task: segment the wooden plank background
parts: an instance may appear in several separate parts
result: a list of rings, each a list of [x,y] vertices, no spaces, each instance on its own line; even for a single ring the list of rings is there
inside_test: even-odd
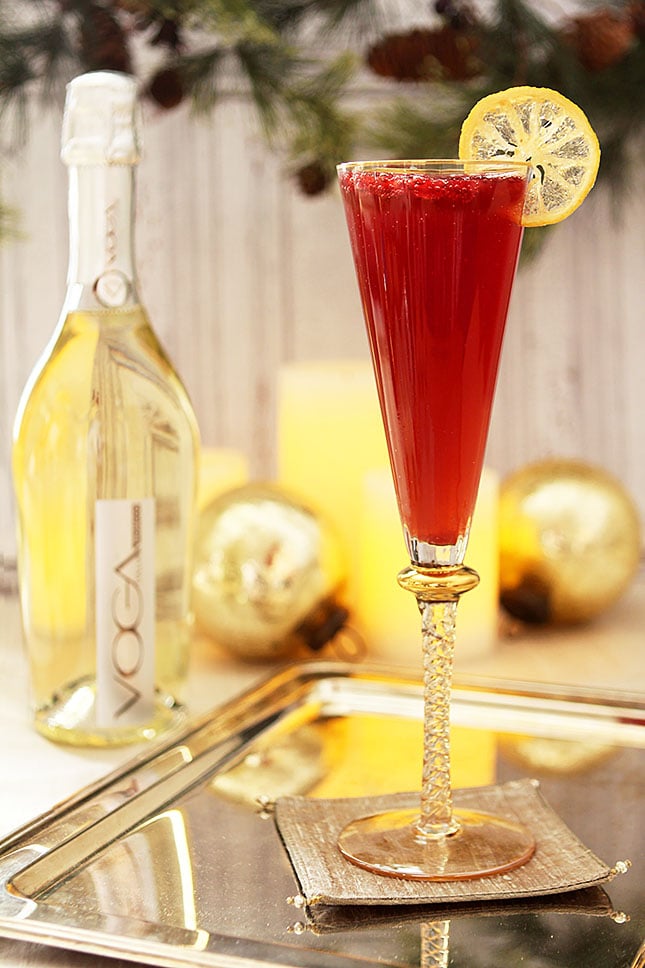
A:
[[[249,108],[241,98],[230,97],[207,118],[197,119],[184,107],[167,114],[146,113],[145,154],[139,176],[138,260],[143,297],[157,330],[191,392],[206,445],[234,447],[248,455],[254,477],[269,477],[274,473],[276,380],[282,361],[367,357],[367,348],[338,192],[311,199],[298,194],[280,159],[268,153],[257,134]],[[617,222],[609,192],[599,190],[553,234],[535,263],[520,272],[514,293],[502,363],[487,462],[503,474],[531,460],[551,455],[580,457],[612,471],[633,495],[645,519],[644,362],[645,186],[641,180]],[[23,238],[0,246],[0,556],[10,557],[15,548],[9,470],[10,429],[20,390],[54,327],[64,292],[67,256],[66,171],[59,161],[60,116],[34,107],[26,149],[2,164],[2,197],[21,210]]]

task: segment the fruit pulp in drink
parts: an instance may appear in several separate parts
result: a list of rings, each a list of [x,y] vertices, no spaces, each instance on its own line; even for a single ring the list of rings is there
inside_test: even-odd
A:
[[[521,218],[527,180],[521,170],[467,172],[456,168],[433,172],[392,167],[368,167],[341,167],[340,180],[402,522],[409,548],[423,543],[435,547],[453,547],[466,540],[481,473],[503,335],[522,236]]]

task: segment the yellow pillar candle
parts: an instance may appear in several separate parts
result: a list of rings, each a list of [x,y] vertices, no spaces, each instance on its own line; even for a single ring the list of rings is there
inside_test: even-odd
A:
[[[355,622],[367,641],[369,653],[373,656],[395,664],[419,667],[421,656],[420,618],[413,596],[398,586],[396,573],[408,563],[390,469],[383,467],[368,472],[364,477],[360,519],[359,581],[355,615]],[[496,643],[498,622],[498,539],[497,534],[498,476],[486,467],[483,472],[465,561],[480,574],[480,584],[460,599],[457,618],[456,662],[488,653]]]
[[[241,453],[232,449],[202,447],[200,458],[200,468],[197,504],[200,511],[214,499],[229,490],[247,484],[249,477],[248,459]]]
[[[285,365],[279,374],[277,459],[279,483],[305,500],[314,510],[323,515],[336,531],[348,566],[347,596],[351,605],[355,590],[355,573],[358,566],[359,521],[364,475],[367,470],[387,463],[387,451],[371,364],[367,361],[348,361],[297,362]]]

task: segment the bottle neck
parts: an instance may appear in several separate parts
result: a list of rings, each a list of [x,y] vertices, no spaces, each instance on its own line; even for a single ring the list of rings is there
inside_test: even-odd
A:
[[[85,165],[69,167],[69,201],[68,206],[70,239],[66,307],[68,312],[74,309],[118,309],[131,306],[138,301],[136,276],[134,261],[134,211],[135,167],[128,165]]]

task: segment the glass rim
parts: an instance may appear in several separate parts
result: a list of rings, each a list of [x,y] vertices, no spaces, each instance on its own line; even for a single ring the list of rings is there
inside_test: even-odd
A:
[[[452,158],[408,159],[401,158],[382,160],[358,160],[339,163],[336,167],[338,172],[364,171],[421,173],[433,170],[444,172],[492,171],[523,172],[528,173],[532,168],[531,162],[515,159],[466,159]]]

